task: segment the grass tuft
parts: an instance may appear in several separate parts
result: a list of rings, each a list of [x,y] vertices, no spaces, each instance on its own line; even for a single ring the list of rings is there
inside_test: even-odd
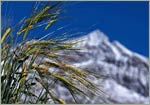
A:
[[[68,89],[68,90],[73,98],[75,103],[77,103],[77,99],[75,97],[76,93],[81,93],[85,95],[85,96],[89,96],[87,90],[92,92],[94,94],[99,91],[99,90],[95,84],[88,80],[89,74],[85,71],[68,64],[60,58],[65,57],[69,57],[68,55],[62,54],[61,55],[60,51],[65,50],[76,50],[77,48],[73,46],[77,43],[75,42],[71,43],[70,41],[63,42],[63,41],[60,42],[53,39],[43,40],[38,40],[34,39],[30,40],[27,39],[28,33],[29,31],[34,29],[41,24],[46,21],[45,29],[48,29],[58,21],[60,21],[58,17],[62,10],[59,7],[62,2],[57,2],[53,4],[47,4],[42,8],[38,11],[33,13],[30,17],[26,18],[22,23],[23,27],[20,27],[16,34],[19,35],[15,37],[14,36],[12,41],[8,42],[8,38],[13,36],[11,36],[11,29],[16,29],[13,27],[9,27],[3,31],[1,41],[2,48],[1,51],[2,56],[1,67],[2,68],[1,73],[2,77],[1,78],[1,98],[3,104],[12,104],[22,103],[20,104],[28,103],[33,104],[54,103],[67,104],[66,100],[61,98],[55,93],[51,90],[55,90],[55,86],[58,86],[58,82],[59,83],[63,84],[64,88]],[[23,38],[22,42],[17,44],[14,48],[14,43],[16,43],[17,37],[19,36]],[[40,91],[38,95],[35,90],[41,86]],[[44,59],[48,59],[47,61]]]

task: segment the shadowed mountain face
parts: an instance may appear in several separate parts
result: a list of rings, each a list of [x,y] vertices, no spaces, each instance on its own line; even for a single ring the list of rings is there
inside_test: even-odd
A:
[[[84,41],[78,43],[77,46],[83,48],[83,50],[75,51],[65,51],[61,52],[64,53],[68,55],[74,56],[74,58],[72,59],[66,59],[68,63],[93,73],[98,76],[103,75],[107,76],[107,78],[103,79],[94,78],[92,81],[102,88],[103,91],[109,95],[109,96],[105,101],[100,99],[100,96],[94,96],[89,100],[79,96],[80,102],[81,103],[105,103],[103,102],[110,103],[124,103],[128,104],[133,103],[149,103],[148,99],[149,93],[149,86],[148,82],[149,74],[149,70],[148,59],[138,54],[131,51],[130,51],[118,42],[116,41],[110,42],[108,38],[108,37],[98,30],[96,30],[83,37]],[[64,99],[68,99],[69,96],[66,97],[62,91],[58,94]],[[58,87],[58,92],[60,88],[61,87]],[[67,95],[67,90],[66,93]]]

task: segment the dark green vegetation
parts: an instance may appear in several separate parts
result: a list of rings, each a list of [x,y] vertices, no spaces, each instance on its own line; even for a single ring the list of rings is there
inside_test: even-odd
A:
[[[61,12],[62,8],[61,7],[61,2],[57,2],[54,4],[47,4],[37,11],[34,11],[31,17],[26,18],[21,24],[24,26],[17,31],[16,36],[22,36],[22,42],[18,44],[14,48],[13,43],[15,43],[17,38],[15,37],[13,32],[16,26],[12,27],[8,27],[2,30],[1,45],[2,45],[1,52],[1,75],[2,73],[1,82],[1,102],[4,103],[62,103],[66,103],[65,100],[58,97],[53,93],[52,89],[56,83],[60,83],[69,90],[75,102],[77,102],[75,96],[75,95],[79,93],[88,96],[86,91],[89,90],[94,94],[100,91],[96,86],[87,79],[89,75],[88,73],[84,71],[65,63],[66,62],[60,58],[63,57],[70,57],[59,53],[59,51],[66,50],[78,50],[74,46],[76,41],[71,43],[68,41],[59,41],[59,38],[54,39],[42,40],[37,40],[33,39],[31,40],[27,40],[27,37],[30,30],[36,30],[37,27],[44,26],[39,23],[44,22],[46,23],[43,31],[48,29],[54,24],[62,18],[57,17]],[[33,90],[40,85],[42,86],[40,94],[36,95]],[[48,58],[50,60],[44,60]],[[23,97],[25,98],[20,98]]]

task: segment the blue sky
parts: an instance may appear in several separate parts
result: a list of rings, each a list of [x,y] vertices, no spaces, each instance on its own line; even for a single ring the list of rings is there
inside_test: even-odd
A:
[[[145,56],[148,56],[148,2],[133,2],[129,1],[131,2],[66,2],[64,5],[64,10],[66,11],[64,15],[70,17],[69,19],[58,23],[49,30],[46,32],[48,33],[53,31],[62,26],[66,26],[65,30],[73,30],[72,33],[75,32],[83,32],[87,33],[92,31],[96,29],[100,29],[103,32],[109,37],[111,41],[116,40],[117,40],[127,47],[129,49]],[[30,15],[30,11],[31,11],[34,4],[34,2],[3,2],[2,7],[2,24],[4,24],[6,20],[10,19],[9,20],[9,24],[12,25],[16,24],[19,20],[26,16],[26,17]],[[37,33],[37,31],[32,33],[32,35],[40,36],[42,34],[44,34],[40,29]]]

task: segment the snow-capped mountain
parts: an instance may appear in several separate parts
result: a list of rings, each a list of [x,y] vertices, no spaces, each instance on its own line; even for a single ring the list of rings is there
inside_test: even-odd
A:
[[[117,41],[110,42],[108,38],[105,34],[98,30],[96,30],[83,37],[83,41],[79,42],[76,46],[81,48],[84,50],[74,51],[63,51],[62,53],[75,56],[74,57],[74,59],[67,59],[68,63],[70,63],[78,67],[89,71],[92,72],[97,75],[104,75],[108,77],[104,79],[96,79],[92,81],[96,83],[96,84],[100,86],[103,90],[105,92],[110,96],[106,101],[109,103],[121,103],[130,104],[137,103],[148,104],[149,102],[149,69],[148,58],[145,57],[129,50]],[[96,96],[89,100],[91,101],[84,99],[81,98],[82,103],[103,103],[98,96]],[[63,99],[68,98],[63,96],[62,95]]]

